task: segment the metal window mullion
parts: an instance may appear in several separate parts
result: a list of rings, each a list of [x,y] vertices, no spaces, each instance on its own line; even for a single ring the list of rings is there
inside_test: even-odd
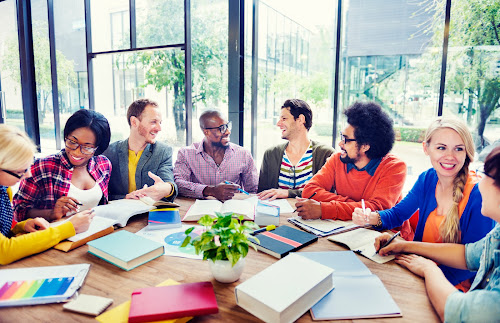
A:
[[[92,61],[94,57],[92,53],[92,42],[91,19],[91,15],[90,0],[85,0],[85,18],[86,40],[86,46],[87,56],[86,54],[87,62],[87,76],[88,88],[89,110],[95,110],[95,103],[94,84],[93,79],[94,81],[93,70],[93,63]]]
[[[257,123],[258,113],[257,109],[258,105],[258,42],[259,34],[258,36],[259,16],[259,0],[253,0],[252,25],[252,63],[251,86],[251,152],[253,157],[256,158],[257,156],[257,134],[258,130]],[[266,63],[267,65],[267,58]]]
[[[185,83],[184,85],[185,93],[186,131],[186,145],[190,145],[192,142],[192,112],[193,108],[192,101],[192,65],[191,30],[191,0],[184,0],[184,47],[185,53],[184,57],[185,61]]]
[[[446,83],[446,73],[448,50],[449,33],[451,10],[451,0],[447,0],[445,10],[445,20],[443,40],[443,47],[442,58],[441,73],[440,86],[438,108],[437,115],[442,117],[444,98],[444,94]]]
[[[56,149],[61,150],[61,133],[60,120],[58,84],[57,75],[57,62],[56,53],[55,32],[54,11],[53,4],[53,0],[47,0],[48,20],[49,41],[50,59],[51,76],[52,92],[52,96],[55,131]]]
[[[332,146],[335,147],[336,138],[337,134],[338,113],[339,109],[338,110],[339,92],[340,66],[341,44],[342,17],[342,0],[338,0],[337,14],[336,39],[335,58],[335,62],[334,66],[335,70],[334,75],[333,98],[332,102],[333,112],[332,142]]]

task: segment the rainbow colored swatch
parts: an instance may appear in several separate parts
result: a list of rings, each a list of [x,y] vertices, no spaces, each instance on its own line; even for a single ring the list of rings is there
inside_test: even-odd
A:
[[[61,278],[52,278],[33,280],[11,281],[4,283],[2,287],[0,287],[0,302],[10,300],[44,297],[62,295],[65,293],[73,281],[75,277],[63,277]]]

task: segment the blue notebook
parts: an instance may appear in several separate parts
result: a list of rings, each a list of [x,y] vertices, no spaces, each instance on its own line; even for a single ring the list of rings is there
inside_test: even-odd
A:
[[[117,232],[89,242],[87,243],[89,247],[88,252],[105,260],[127,271],[156,258],[164,254],[164,248],[162,244],[145,238],[124,230],[122,230]]]
[[[182,225],[178,209],[176,208],[168,208],[166,209],[162,209],[149,211],[148,220],[148,224],[147,229],[150,230],[163,229],[167,229],[180,228]]]
[[[333,272],[334,285],[334,289],[311,308],[311,317],[315,320],[355,319],[389,317],[398,317],[402,316],[401,311],[388,292],[382,282],[377,276],[372,274],[368,268],[364,265],[352,251],[333,251],[331,252],[301,252],[300,255],[332,268],[336,270]]]

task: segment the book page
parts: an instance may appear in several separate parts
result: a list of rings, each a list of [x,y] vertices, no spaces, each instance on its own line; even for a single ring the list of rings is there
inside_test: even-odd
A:
[[[112,201],[111,200],[110,204],[104,205],[100,205],[93,208],[97,216],[110,219],[114,219],[119,226],[124,227],[127,223],[130,218],[131,217],[138,214],[145,213],[155,208],[154,206],[146,204],[140,200],[124,199]]]
[[[95,216],[92,220],[92,221],[87,231],[82,232],[77,234],[76,235],[69,238],[67,240],[74,242],[84,239],[96,233],[106,229],[112,226],[116,223],[116,220]]]
[[[333,230],[340,229],[352,224],[352,221],[329,220],[313,219],[315,220],[304,220],[300,217],[296,216],[298,217],[293,217],[294,220],[299,222],[304,225],[323,232],[329,232]]]
[[[191,206],[182,220],[183,221],[197,221],[204,215],[209,215],[215,217],[215,212],[221,212],[222,202],[215,200],[198,200],[198,198],[192,206]]]
[[[225,201],[221,209],[222,214],[223,213],[232,212],[238,215],[243,215],[245,219],[250,220],[254,220],[255,208],[254,204],[253,203],[246,200],[241,200],[231,199],[233,200],[229,200]]]
[[[376,251],[373,242],[370,243],[365,245],[359,248],[357,251],[358,252],[367,258],[371,260],[380,264],[381,264],[385,263],[394,259],[395,257],[394,255],[382,256],[376,253]]]

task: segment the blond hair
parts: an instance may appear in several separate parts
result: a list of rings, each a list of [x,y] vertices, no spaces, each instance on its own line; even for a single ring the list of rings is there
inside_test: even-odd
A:
[[[8,170],[17,170],[22,164],[33,160],[34,154],[36,151],[36,147],[25,132],[15,127],[3,124],[0,124],[0,168]]]
[[[440,226],[439,231],[443,242],[456,243],[460,243],[461,238],[460,233],[460,218],[458,206],[463,197],[463,192],[469,173],[469,165],[474,159],[475,149],[472,136],[466,124],[459,119],[440,117],[433,121],[428,128],[425,135],[425,141],[428,146],[432,139],[433,134],[439,129],[448,128],[457,132],[463,141],[465,146],[466,156],[465,162],[463,166],[457,174],[453,182],[453,204],[448,211],[443,221]]]

